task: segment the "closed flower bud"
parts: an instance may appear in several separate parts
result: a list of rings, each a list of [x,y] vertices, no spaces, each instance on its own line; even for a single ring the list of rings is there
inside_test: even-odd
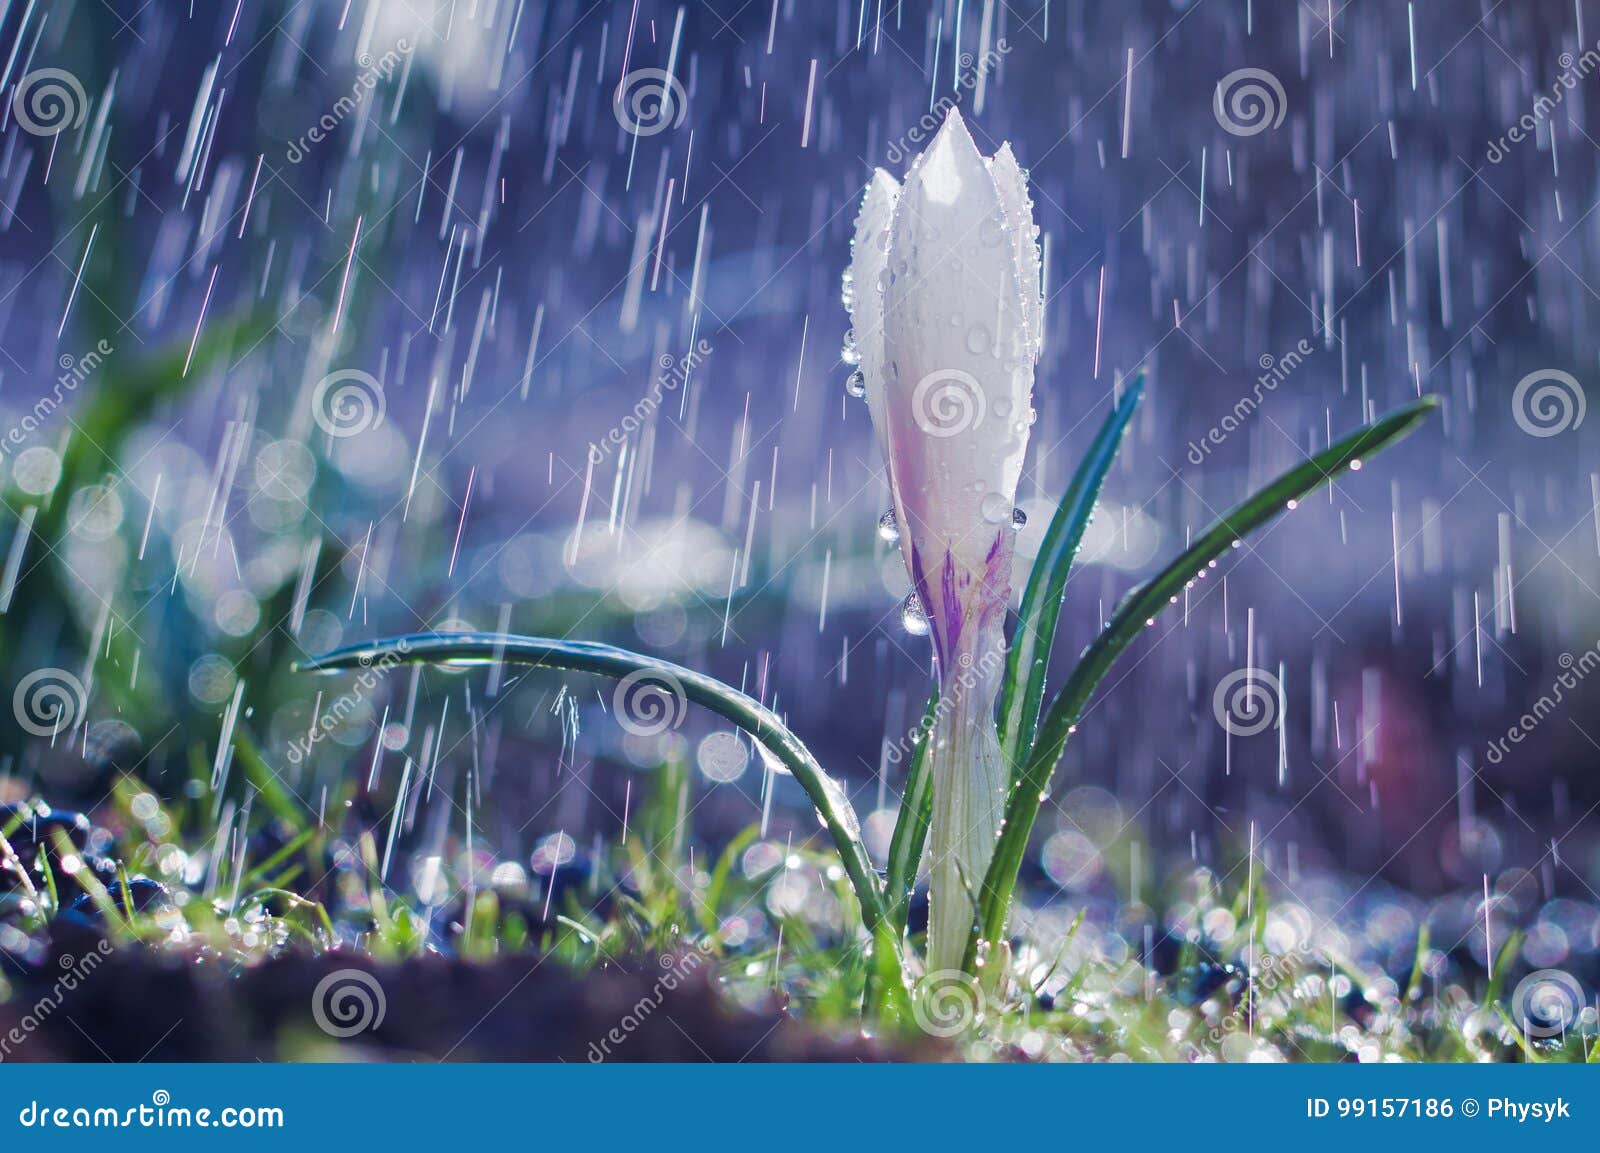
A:
[[[952,111],[927,150],[914,160],[902,186],[880,169],[869,183],[856,227],[851,267],[851,318],[872,423],[887,465],[901,547],[914,592],[927,616],[938,665],[941,701],[929,743],[935,801],[930,836],[929,968],[957,968],[974,917],[971,894],[981,885],[1000,822],[1008,773],[1002,762],[993,713],[1004,663],[1003,625],[1011,590],[1014,504],[1030,432],[1033,377],[1041,342],[1040,258],[1025,177],[1007,145],[988,160],[979,153],[958,112]]]

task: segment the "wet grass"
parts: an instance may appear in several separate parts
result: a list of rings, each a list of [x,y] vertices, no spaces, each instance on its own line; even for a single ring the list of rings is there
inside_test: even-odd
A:
[[[556,846],[553,871],[514,877],[484,854],[397,860],[383,877],[383,818],[363,828],[353,816],[337,827],[273,811],[263,793],[225,828],[205,798],[165,803],[135,778],[124,777],[88,832],[38,824],[15,810],[1,825],[0,942],[14,962],[0,976],[0,1005],[21,995],[16,962],[65,926],[103,933],[116,949],[178,956],[234,974],[285,956],[325,955],[382,966],[439,954],[482,966],[513,955],[543,958],[571,975],[632,966],[645,957],[694,953],[729,1007],[781,1004],[789,1017],[825,1033],[870,1031],[902,1052],[964,1060],[1309,1061],[1600,1061],[1592,1008],[1564,1036],[1534,1037],[1515,1020],[1511,992],[1525,965],[1520,933],[1498,943],[1491,974],[1434,945],[1424,924],[1407,963],[1394,972],[1357,955],[1362,943],[1338,926],[1307,929],[1305,909],[1260,883],[1241,889],[1204,867],[1173,875],[1149,906],[1097,898],[1084,910],[1063,898],[1023,911],[1020,931],[997,957],[1004,978],[982,983],[950,974],[915,982],[896,1012],[864,1024],[860,1009],[873,964],[849,880],[835,856],[746,829],[718,848],[698,844],[682,825],[687,767],[668,762],[641,794],[626,840],[591,851]],[[353,796],[330,803],[330,812],[354,814]],[[421,885],[393,883],[402,866]]]

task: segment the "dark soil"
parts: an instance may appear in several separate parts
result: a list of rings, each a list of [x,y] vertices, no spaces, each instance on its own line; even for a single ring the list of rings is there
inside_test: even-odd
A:
[[[671,959],[637,958],[579,975],[532,955],[511,956],[482,964],[434,956],[384,966],[361,954],[290,954],[232,972],[224,962],[139,947],[118,948],[66,995],[52,996],[60,974],[96,948],[100,938],[87,928],[57,927],[49,956],[21,970],[14,956],[5,965],[15,993],[0,1009],[0,1035],[7,1060],[141,1061],[348,1060],[692,1061],[869,1061],[910,1059],[912,1053],[851,1033],[825,1033],[785,1014],[775,1000],[751,1010],[738,1009],[700,972],[690,972],[672,989],[662,987]],[[314,992],[328,974],[356,968],[372,976],[383,991],[382,1022],[349,1038],[330,1037],[313,1016]]]

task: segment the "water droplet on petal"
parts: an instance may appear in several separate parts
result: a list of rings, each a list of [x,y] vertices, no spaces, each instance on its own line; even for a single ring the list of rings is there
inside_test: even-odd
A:
[[[980,513],[986,521],[992,524],[1000,524],[1010,519],[1013,511],[1011,503],[1001,492],[988,492],[979,502]]]
[[[891,508],[879,518],[877,530],[879,538],[888,543],[897,543],[900,538],[900,532],[895,511]]]
[[[907,596],[901,606],[901,625],[907,633],[914,636],[926,636],[930,631],[930,624],[924,607],[916,594],[912,593]]]
[[[1028,520],[1026,512],[1019,507],[1012,509],[1011,521],[1012,527],[1015,531],[1020,531],[1026,527]]]
[[[860,363],[861,358],[854,331],[853,328],[846,333],[840,355],[842,362],[848,365],[856,365]]]
[[[863,399],[866,395],[866,384],[865,375],[859,370],[855,370],[847,380],[845,387],[848,394],[857,399]]]

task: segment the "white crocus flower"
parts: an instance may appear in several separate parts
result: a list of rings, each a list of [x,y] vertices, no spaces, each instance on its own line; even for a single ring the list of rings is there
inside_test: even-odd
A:
[[[929,736],[935,806],[930,831],[929,970],[958,968],[974,917],[973,895],[983,880],[1001,821],[1008,773],[1001,759],[994,716],[1004,659],[1003,625],[1010,595],[1015,497],[1029,437],[1033,375],[1041,340],[1040,258],[1025,177],[1006,144],[988,161],[979,153],[959,114],[952,110],[928,150],[913,162],[902,187],[880,169],[871,179],[857,223],[847,296],[859,369],[852,391],[864,392],[888,469],[902,553],[935,646],[941,695],[936,727]]]

